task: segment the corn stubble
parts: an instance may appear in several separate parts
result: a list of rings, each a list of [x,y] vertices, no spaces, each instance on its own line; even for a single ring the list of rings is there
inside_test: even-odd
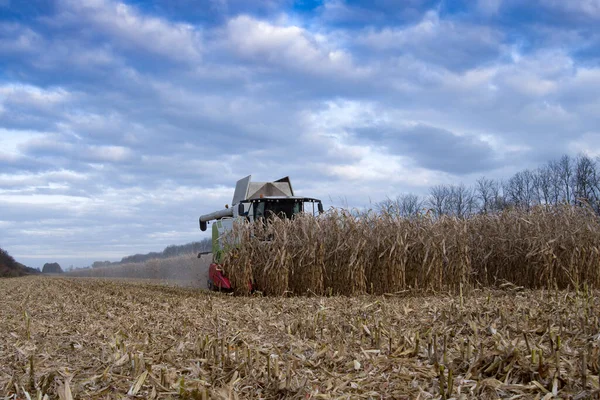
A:
[[[92,278],[35,277],[0,280],[0,398],[63,399],[171,398],[188,399],[274,399],[383,398],[398,399],[595,398],[599,395],[600,344],[598,340],[600,301],[597,291],[528,290],[505,286],[504,290],[474,289],[467,295],[401,295],[340,297],[295,296],[291,297],[232,296],[198,290]]]
[[[275,219],[269,224],[238,224],[228,240],[243,238],[225,258],[225,269],[239,293],[248,293],[248,280],[253,280],[258,289],[269,295],[297,294],[342,295],[397,293],[408,290],[429,292],[470,290],[480,287],[497,287],[507,282],[527,288],[567,288],[600,287],[599,218],[591,211],[582,207],[559,206],[550,208],[538,207],[529,212],[513,210],[494,215],[479,215],[466,219],[448,217],[436,218],[426,215],[408,219],[386,214],[367,213],[357,217],[344,210],[332,210],[318,218],[299,216],[293,220]]]

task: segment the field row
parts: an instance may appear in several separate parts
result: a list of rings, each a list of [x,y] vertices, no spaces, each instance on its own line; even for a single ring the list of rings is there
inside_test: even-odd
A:
[[[385,296],[277,298],[235,297],[198,290],[86,278],[25,277],[0,281],[0,395],[24,397],[26,392],[32,396],[70,398],[120,398],[124,397],[221,399],[236,398],[348,398],[528,398],[557,396],[583,398],[597,394],[600,355],[598,335],[600,302],[596,292],[521,291],[507,286],[504,291],[472,291],[469,296]]]

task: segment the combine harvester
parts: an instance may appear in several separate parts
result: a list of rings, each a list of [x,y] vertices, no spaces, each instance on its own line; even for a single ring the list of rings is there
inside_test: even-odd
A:
[[[262,219],[268,223],[269,219],[274,217],[287,218],[292,218],[299,213],[310,212],[314,215],[323,212],[323,206],[321,200],[313,198],[295,196],[289,177],[285,177],[272,182],[252,182],[250,175],[237,182],[231,206],[226,205],[224,209],[203,215],[199,219],[200,229],[206,232],[209,221],[215,221],[212,225],[212,261],[209,268],[208,283],[208,289],[230,291],[233,289],[222,267],[222,262],[225,249],[224,243],[224,236],[233,229],[234,222],[240,219],[252,222]],[[207,253],[199,253],[198,258],[202,255]]]

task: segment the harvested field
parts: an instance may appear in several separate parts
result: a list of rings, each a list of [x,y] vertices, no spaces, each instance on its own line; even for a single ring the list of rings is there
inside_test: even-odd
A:
[[[600,299],[597,292],[531,291],[508,287],[503,291],[472,290],[468,296],[451,295],[270,298],[260,297],[236,297],[199,290],[89,278],[38,277],[0,279],[0,395],[10,398],[44,398],[187,398],[210,399],[247,398],[277,399],[284,398],[422,398],[586,398],[598,396]]]

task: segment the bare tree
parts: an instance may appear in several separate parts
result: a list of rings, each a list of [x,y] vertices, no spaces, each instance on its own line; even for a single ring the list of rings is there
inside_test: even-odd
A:
[[[424,206],[424,200],[419,196],[411,193],[399,195],[394,199],[388,198],[381,202],[376,204],[376,208],[380,211],[383,211],[396,216],[407,218],[416,216],[420,214]]]
[[[424,206],[424,200],[420,196],[413,194],[406,194],[398,196],[396,200],[398,204],[399,214],[404,217],[411,217],[419,215],[421,213]]]
[[[525,191],[525,197],[524,201],[528,210],[536,203],[535,188],[535,174],[530,170],[528,169],[522,172]]]
[[[375,208],[378,212],[382,213],[393,214],[395,213],[395,201],[388,197],[386,199],[375,204]]]
[[[564,155],[558,162],[558,170],[560,181],[562,187],[564,198],[563,196],[563,201],[568,204],[572,204],[572,190],[573,168],[573,164],[571,159],[568,155]]]
[[[492,210],[494,212],[502,211],[508,207],[508,203],[506,200],[505,195],[502,188],[503,187],[502,182],[496,181],[492,188],[493,197]]]
[[[505,183],[503,188],[507,199],[511,205],[528,210],[534,203],[535,198],[534,183],[534,175],[529,169],[524,171],[518,172]]]
[[[508,180],[503,182],[503,191],[505,194],[507,202],[510,206],[520,207],[519,201],[522,196],[521,192],[522,192],[521,186],[519,180],[513,176]]]
[[[444,185],[436,185],[431,188],[427,203],[437,217],[448,214],[449,213],[450,199],[450,191],[448,186]]]
[[[475,189],[477,198],[480,200],[481,204],[480,212],[486,214],[497,210],[496,209],[497,199],[499,195],[499,185],[497,181],[483,177],[476,181],[476,185]]]
[[[593,182],[594,204],[593,206],[596,211],[597,214],[600,214],[600,173],[596,172],[594,173],[595,177],[595,178]],[[600,156],[596,157],[595,164],[595,166],[598,166],[600,162]]]
[[[563,189],[561,181],[560,172],[561,168],[558,161],[553,160],[549,162],[547,166],[549,170],[550,188],[550,192],[551,204],[556,205],[560,203],[563,196]]]
[[[595,190],[597,177],[596,176],[596,166],[594,161],[585,154],[581,154],[577,158],[575,162],[573,185],[574,202],[579,203],[583,203],[591,205],[597,201],[597,193]]]
[[[535,192],[538,204],[542,204],[547,205],[551,204],[552,198],[552,170],[548,164],[546,166],[539,168],[535,171],[533,176]]]
[[[582,154],[574,159],[566,155],[533,171],[527,169],[516,173],[506,181],[499,181],[483,177],[477,180],[474,187],[468,187],[463,184],[455,185],[442,184],[431,187],[427,198],[422,198],[413,194],[404,194],[377,204],[377,208],[402,217],[410,217],[419,214],[425,204],[437,216],[450,215],[465,219],[476,212],[488,213],[501,211],[510,206],[530,210],[535,204],[550,205],[557,205],[561,203],[574,204],[590,204],[600,215],[600,174],[596,169],[600,162],[600,157],[593,159],[586,155]]]
[[[460,218],[470,217],[473,214],[476,207],[476,197],[473,190],[462,184],[456,185],[449,185],[449,208],[450,214]]]

